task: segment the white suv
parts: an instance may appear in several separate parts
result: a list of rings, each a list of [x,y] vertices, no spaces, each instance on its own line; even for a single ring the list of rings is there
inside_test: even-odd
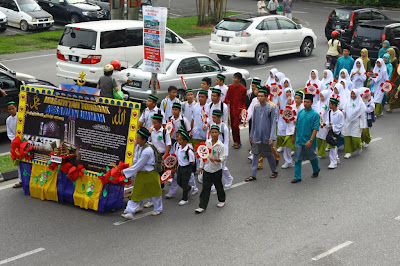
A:
[[[253,58],[257,64],[265,64],[269,57],[293,53],[300,53],[304,56],[310,56],[313,50],[316,46],[317,37],[311,29],[302,27],[302,25],[294,23],[293,21],[283,16],[277,15],[254,15],[248,14],[246,15],[238,15],[225,18],[213,28],[209,45],[209,52],[218,56],[222,60],[227,60],[233,57]]]

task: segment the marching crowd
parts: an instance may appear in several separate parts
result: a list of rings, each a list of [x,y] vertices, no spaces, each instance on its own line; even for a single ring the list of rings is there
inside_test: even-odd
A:
[[[336,169],[339,163],[338,147],[344,145],[346,159],[361,152],[363,147],[367,147],[371,140],[370,129],[377,116],[381,116],[386,101],[391,103],[388,112],[392,110],[392,101],[398,99],[398,88],[400,84],[400,70],[398,66],[387,65],[393,63],[389,53],[384,53],[377,61],[373,70],[365,67],[370,66],[367,51],[363,51],[363,56],[353,62],[353,66],[346,66],[336,71],[338,75],[337,80],[331,70],[324,70],[321,77],[316,69],[312,69],[303,89],[297,91],[293,89],[289,78],[275,68],[270,70],[267,80],[263,83],[261,79],[254,77],[249,92],[241,83],[241,73],[235,73],[232,84],[228,86],[224,84],[225,78],[222,74],[216,77],[217,87],[211,88],[211,78],[204,78],[201,83],[201,90],[195,95],[191,89],[186,90],[186,102],[180,102],[177,98],[177,88],[171,86],[168,90],[168,95],[157,108],[158,97],[149,94],[145,109],[140,117],[137,144],[133,165],[124,171],[125,176],[134,178],[134,185],[131,198],[122,216],[127,219],[133,219],[135,213],[146,207],[154,206],[153,216],[162,213],[162,190],[164,186],[160,181],[163,170],[156,171],[157,150],[164,159],[172,153],[177,157],[165,199],[175,198],[179,187],[183,190],[179,206],[186,205],[190,197],[198,192],[195,176],[203,186],[200,196],[200,205],[194,212],[202,213],[206,210],[211,191],[216,189],[220,208],[225,206],[225,189],[232,185],[233,178],[226,164],[229,154],[229,138],[232,131],[233,149],[239,149],[242,145],[239,126],[248,124],[251,147],[249,159],[252,160],[251,175],[244,180],[247,182],[256,180],[257,170],[263,169],[263,158],[267,159],[271,172],[270,178],[276,178],[278,174],[278,165],[281,159],[279,153],[283,153],[282,169],[295,167],[295,176],[291,183],[297,183],[302,180],[301,169],[303,160],[310,160],[313,171],[312,178],[318,177],[320,170],[318,161],[328,155],[330,160],[329,169]],[[196,150],[199,145],[206,145],[209,151],[205,158],[200,156]]]

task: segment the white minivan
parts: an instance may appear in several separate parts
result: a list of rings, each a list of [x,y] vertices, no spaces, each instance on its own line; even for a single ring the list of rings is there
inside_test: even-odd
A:
[[[57,76],[77,80],[82,70],[86,75],[85,77],[88,83],[97,83],[99,78],[103,75],[103,67],[107,64],[114,60],[120,60],[122,68],[127,68],[132,66],[143,58],[143,21],[127,20],[103,20],[105,21],[86,22],[66,25],[64,32],[59,42],[57,49],[57,61],[56,66]],[[166,51],[195,51],[194,46],[189,42],[185,40],[169,29],[167,28],[165,44]]]

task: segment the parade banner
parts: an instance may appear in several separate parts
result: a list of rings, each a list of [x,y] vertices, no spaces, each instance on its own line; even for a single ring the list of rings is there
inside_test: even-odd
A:
[[[33,147],[33,155],[32,162],[51,162],[59,164],[66,158],[74,166],[80,166],[94,174],[101,172],[106,172],[110,164],[117,164],[122,161],[131,166],[133,158],[140,104],[136,103],[63,91],[43,88],[22,86],[20,94],[20,103],[18,111],[17,136],[26,141]]]
[[[167,18],[167,8],[161,7],[143,6],[143,19],[144,23],[143,30],[143,44],[144,48],[143,71],[154,73],[164,74],[166,72],[165,63],[165,38]]]

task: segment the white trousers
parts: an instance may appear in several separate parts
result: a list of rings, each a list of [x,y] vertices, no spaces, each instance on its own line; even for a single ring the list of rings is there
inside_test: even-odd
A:
[[[22,183],[22,179],[20,170],[20,166],[18,166],[17,169],[18,174],[19,182]]]
[[[285,163],[290,164],[292,164],[292,156],[291,154],[292,152],[290,147],[283,147],[283,154],[285,162]]]
[[[177,183],[177,174],[175,173],[173,177],[172,182],[169,187],[169,191],[168,194],[172,196],[173,195],[175,195],[179,186]],[[190,178],[189,181],[189,186],[192,186],[194,191],[196,191],[198,190],[197,185],[195,179],[194,173],[192,173]]]
[[[292,13],[285,13],[285,16],[291,20],[292,20]]]
[[[330,148],[329,156],[330,158],[330,164],[335,165],[337,165],[337,162],[339,158],[338,155],[338,148],[336,147],[334,148]]]
[[[231,185],[233,181],[233,177],[230,172],[226,165],[227,157],[228,156],[225,156],[225,160],[222,163],[222,177],[225,183],[225,185],[229,186]]]
[[[124,211],[124,213],[133,213],[133,215],[140,206],[143,207],[143,201],[137,202],[135,202],[131,200],[129,200],[126,207]],[[163,208],[162,200],[162,196],[158,197],[152,197],[150,198],[151,202],[153,202],[154,211],[158,212],[162,212]]]

